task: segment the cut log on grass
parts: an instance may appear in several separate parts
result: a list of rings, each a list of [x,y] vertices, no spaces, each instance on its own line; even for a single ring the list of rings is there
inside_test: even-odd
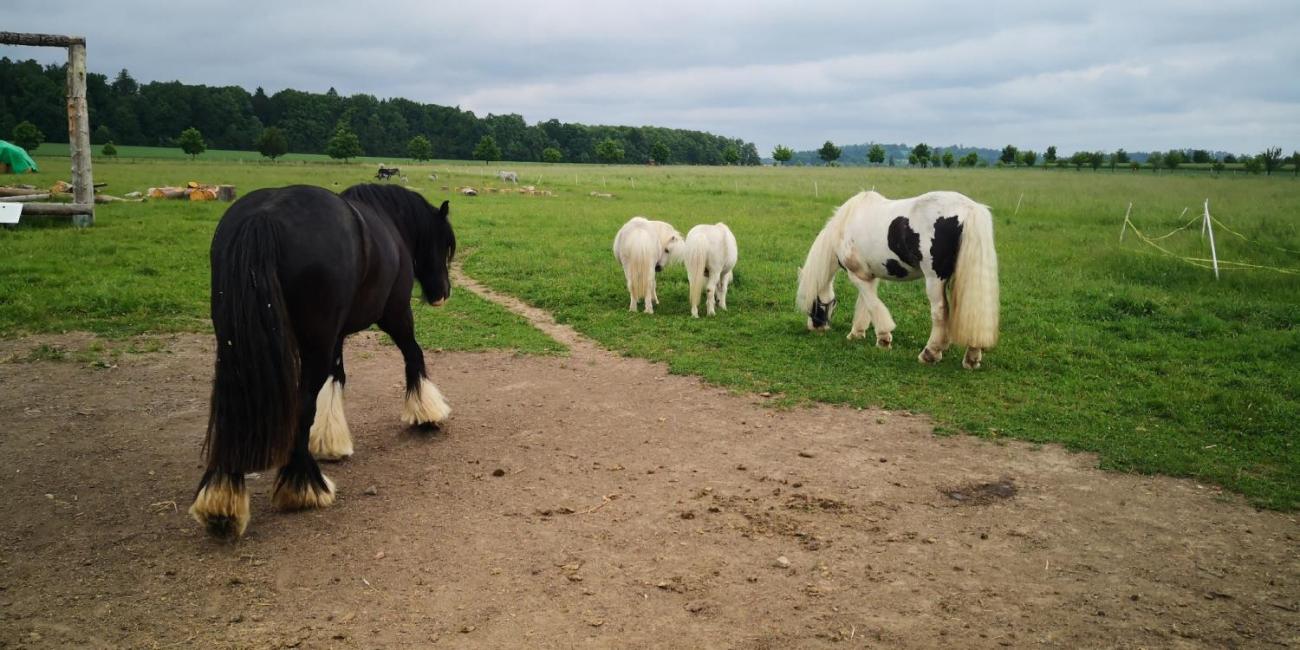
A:
[[[32,194],[16,196],[0,196],[0,202],[22,202],[46,200],[50,198],[50,194],[46,193],[40,194]]]
[[[218,200],[227,202],[234,201],[237,197],[236,189],[234,185],[219,185],[217,189],[217,198]]]
[[[23,216],[68,216],[90,214],[93,212],[93,206],[84,204],[66,203],[32,203],[24,205],[23,212]]]
[[[24,196],[44,193],[44,190],[33,188],[7,187],[0,187],[0,196]]]

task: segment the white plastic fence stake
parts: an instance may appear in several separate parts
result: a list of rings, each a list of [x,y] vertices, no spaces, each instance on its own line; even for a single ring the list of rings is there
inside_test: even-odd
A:
[[[1213,266],[1216,280],[1219,280],[1219,268],[1217,260],[1217,254],[1211,221],[1210,214],[1208,210],[1208,197],[1204,204],[1204,225],[1209,235],[1210,246],[1211,250]]]
[[[819,197],[819,192],[818,185],[816,181],[814,181],[814,187],[815,197]]]
[[[1132,203],[1130,202],[1126,211],[1123,224],[1119,238],[1122,243],[1126,230],[1129,223],[1129,216],[1131,211]]]
[[[1021,205],[1021,202],[1023,198],[1023,193],[1021,193],[1018,199],[1016,207],[1013,216],[1018,214],[1019,209]]]

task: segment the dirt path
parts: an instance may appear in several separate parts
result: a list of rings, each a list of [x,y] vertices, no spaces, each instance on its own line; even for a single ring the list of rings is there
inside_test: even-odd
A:
[[[571,358],[532,358],[503,353],[429,354],[433,374],[455,409],[450,428],[431,437],[400,426],[401,355],[367,335],[349,344],[347,408],[358,456],[325,469],[339,485],[339,503],[324,511],[284,514],[269,509],[269,476],[251,479],[254,509],[249,535],[237,546],[211,542],[184,513],[198,476],[212,355],[207,337],[172,337],[163,352],[123,356],[115,368],[101,369],[70,361],[6,362],[0,372],[0,647],[630,647],[1294,647],[1300,644],[1300,530],[1295,515],[1261,512],[1193,481],[1103,473],[1092,458],[1049,447],[935,436],[925,417],[828,407],[780,412],[641,360],[618,357],[533,312],[541,327],[574,348]],[[25,356],[40,343],[86,344],[75,338],[0,341],[0,359]]]

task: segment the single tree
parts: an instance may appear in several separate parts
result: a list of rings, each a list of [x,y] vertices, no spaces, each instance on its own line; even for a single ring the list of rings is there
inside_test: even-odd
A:
[[[1053,145],[1048,147],[1046,151],[1044,156],[1044,160],[1046,164],[1054,164],[1057,160],[1057,149],[1055,145]]]
[[[494,137],[490,135],[485,135],[480,139],[473,152],[474,159],[483,160],[487,165],[493,161],[500,160],[502,156],[501,151]]]
[[[879,144],[872,144],[867,153],[868,162],[875,164],[879,164],[884,162],[886,154],[884,148]]]
[[[340,120],[336,126],[335,132],[328,142],[326,148],[326,152],[331,158],[343,160],[346,164],[351,158],[362,156],[363,150],[359,138],[347,125],[344,121]]]
[[[818,151],[818,156],[828,165],[839,159],[842,153],[842,149],[838,147],[828,140],[823,145]]]
[[[1290,161],[1293,167],[1293,176],[1300,176],[1300,151],[1293,151],[1293,153],[1291,156]]]
[[[945,151],[942,156],[942,163],[945,168],[950,168],[954,165],[955,159],[954,154],[950,151]]]
[[[1139,163],[1135,161],[1130,161],[1129,164],[1131,171],[1135,173],[1139,171],[1140,167]]]
[[[667,144],[660,140],[656,140],[652,145],[650,149],[650,155],[654,162],[658,164],[669,164],[671,156],[671,151]]]
[[[1038,154],[1031,150],[1026,150],[1021,153],[1021,159],[1024,165],[1028,167],[1032,167],[1037,163]]]
[[[202,153],[206,150],[206,144],[201,133],[195,127],[190,127],[183,131],[180,135],[177,141],[183,152],[191,156],[192,160],[198,155]]]
[[[113,143],[110,141],[103,145],[102,151],[102,155],[106,157],[116,157],[118,152],[116,148]]]
[[[542,161],[548,163],[558,163],[563,159],[563,155],[561,151],[554,147],[547,147],[542,152]]]
[[[263,130],[256,143],[257,150],[264,156],[270,159],[274,162],[277,158],[288,152],[288,139],[278,127],[269,127]]]
[[[1259,174],[1264,168],[1264,162],[1260,156],[1246,157],[1243,156],[1244,160],[1243,166],[1246,171],[1251,174]]]
[[[29,121],[24,120],[16,125],[12,131],[12,138],[14,143],[21,147],[29,153],[36,150],[45,139],[44,135],[39,128]]]
[[[909,152],[908,157],[908,161],[909,165],[914,166],[919,165],[919,159],[917,155],[913,152]]]
[[[786,163],[793,157],[794,153],[792,149],[783,145],[777,144],[773,150],[772,154],[773,160],[780,164]]]
[[[595,153],[598,160],[607,164],[613,164],[622,161],[625,155],[625,150],[619,143],[612,138],[608,137],[598,144],[595,149]]]
[[[433,150],[432,145],[428,138],[422,134],[417,134],[408,142],[407,149],[408,157],[412,158],[418,161],[430,160],[433,156]]]
[[[1216,175],[1220,174],[1225,168],[1225,164],[1221,161],[1216,160],[1210,164],[1213,171]]]
[[[114,139],[111,131],[107,125],[101,124],[94,131],[91,135],[91,143],[101,145],[108,143]]]
[[[929,165],[931,157],[932,151],[930,146],[924,143],[920,143],[912,148],[911,152],[916,156],[917,162],[920,166],[925,167]]]
[[[1157,150],[1149,154],[1147,160],[1148,166],[1156,173],[1158,173],[1159,168],[1163,166],[1163,154]]]
[[[1176,170],[1179,166],[1185,162],[1185,156],[1181,150],[1171,150],[1164,155],[1163,162],[1166,168],[1171,170]]]
[[[1278,147],[1267,148],[1258,156],[1263,166],[1266,175],[1271,175],[1272,172],[1280,167],[1282,160],[1282,149]]]
[[[1016,165],[1018,149],[1012,145],[1008,145],[1003,148],[999,160],[1006,165]]]
[[[1202,164],[1213,162],[1208,150],[1197,149],[1192,152],[1191,158],[1193,163]]]
[[[740,159],[740,154],[738,149],[733,144],[729,144],[724,148],[723,155],[723,159],[727,165],[734,165],[738,163]]]
[[[1224,156],[1223,162],[1227,164],[1235,164],[1239,162],[1238,156],[1230,153]]]
[[[1105,163],[1106,155],[1104,152],[1098,151],[1093,151],[1089,156],[1089,166],[1095,171],[1101,167]]]
[[[1128,153],[1122,148],[1119,148],[1114,154],[1114,158],[1117,163],[1122,164],[1126,164],[1130,162],[1130,158]]]
[[[1091,160],[1092,156],[1090,152],[1082,151],[1073,153],[1068,161],[1073,165],[1077,171],[1081,170],[1082,166],[1089,164]]]

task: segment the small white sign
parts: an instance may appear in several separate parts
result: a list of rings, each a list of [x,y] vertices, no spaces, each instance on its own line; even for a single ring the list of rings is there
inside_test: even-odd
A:
[[[20,216],[22,212],[23,204],[16,202],[0,202],[0,224],[15,224],[19,223]]]

